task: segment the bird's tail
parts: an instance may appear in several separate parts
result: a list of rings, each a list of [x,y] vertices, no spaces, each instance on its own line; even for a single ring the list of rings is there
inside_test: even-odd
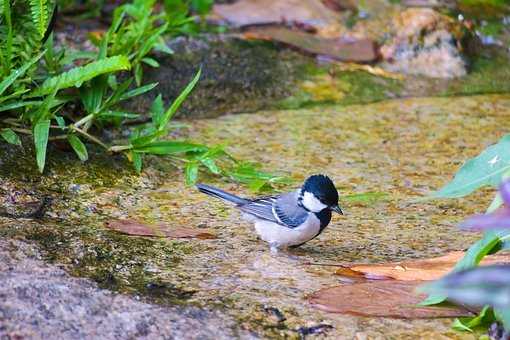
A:
[[[217,198],[231,202],[237,205],[247,204],[247,200],[219,189],[208,185],[202,184],[198,184],[196,185],[200,192],[204,193]]]

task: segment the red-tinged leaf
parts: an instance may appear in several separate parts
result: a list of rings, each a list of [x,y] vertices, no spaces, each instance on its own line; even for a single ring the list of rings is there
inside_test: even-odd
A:
[[[138,221],[125,219],[126,220],[116,220],[107,222],[106,226],[111,229],[126,234],[136,236],[161,237],[162,238],[187,238],[210,239],[216,238],[216,236],[204,230],[182,227],[174,227],[163,223],[155,225],[146,224]]]
[[[415,293],[416,288],[425,281],[401,281],[387,280],[385,281],[376,281],[350,284],[346,284],[335,287],[323,289],[313,294],[309,297],[309,301],[313,307],[328,312],[374,317],[384,317],[408,319],[439,318],[449,318],[474,315],[471,312],[461,307],[448,306],[426,307],[419,307],[416,305],[425,298],[425,295],[419,295]]]
[[[296,47],[305,52],[317,55],[327,56],[340,61],[367,62],[372,62],[378,58],[376,46],[374,41],[368,39],[354,40],[343,40],[338,37],[333,38],[323,37],[314,34],[298,31],[283,27],[256,27],[244,33],[245,39],[253,39],[275,41]]]
[[[437,280],[452,271],[455,265],[466,253],[462,251],[455,251],[440,257],[418,260],[414,260],[398,262],[378,264],[357,264],[347,265],[337,271],[338,275],[350,277],[350,272],[344,269],[347,268],[356,275],[360,274],[369,279],[392,279],[402,281],[429,280]],[[487,256],[481,261],[481,265],[488,265],[506,263],[510,263],[510,254],[503,253]]]

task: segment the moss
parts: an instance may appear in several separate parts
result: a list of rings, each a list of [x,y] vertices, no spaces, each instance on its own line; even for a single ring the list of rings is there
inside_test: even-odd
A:
[[[189,256],[192,250],[186,242],[170,241],[128,236],[109,231],[103,228],[90,226],[90,221],[72,224],[42,225],[20,229],[2,229],[3,236],[11,236],[22,237],[38,244],[43,253],[49,261],[65,265],[66,269],[73,275],[92,279],[102,288],[123,293],[141,295],[154,302],[165,304],[183,303],[193,296],[193,290],[182,287],[177,287],[174,283],[166,281],[157,268],[175,269],[183,256]]]
[[[276,104],[278,108],[289,109],[294,109],[302,107],[309,107],[318,105],[333,104],[347,105],[369,103],[399,96],[402,86],[402,81],[378,77],[363,71],[339,71],[334,65],[329,67],[317,68],[307,67],[296,89],[292,95]]]
[[[510,60],[506,54],[498,53],[488,55],[482,55],[474,58],[470,66],[470,73],[464,78],[452,81],[447,90],[442,95],[448,96],[460,94],[504,93],[510,92]]]

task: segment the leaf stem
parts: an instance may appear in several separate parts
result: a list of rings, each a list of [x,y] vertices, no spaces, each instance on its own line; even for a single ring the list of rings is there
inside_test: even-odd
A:
[[[82,135],[86,138],[99,145],[105,149],[108,150],[109,148],[108,146],[96,137],[91,135],[87,132],[80,129],[75,126],[70,126],[70,129]]]
[[[119,146],[113,146],[108,149],[108,151],[116,153],[119,152],[127,150],[132,149],[132,145],[121,145]]]
[[[81,119],[72,125],[74,125],[74,127],[78,127],[86,123],[94,118],[94,114],[89,114]]]

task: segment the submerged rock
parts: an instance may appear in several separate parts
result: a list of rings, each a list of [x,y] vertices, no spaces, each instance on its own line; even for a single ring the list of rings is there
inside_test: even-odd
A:
[[[99,289],[96,284],[86,279],[72,278],[58,266],[45,264],[36,248],[24,242],[0,239],[0,304],[0,339],[18,339],[27,338],[36,339],[52,339],[57,335],[62,338],[73,339],[98,338],[103,339],[135,338],[140,339],[170,338],[231,339],[235,337],[252,338],[247,331],[238,331],[232,319],[218,313],[191,307],[169,307],[157,306],[142,302],[139,298],[116,295],[107,290]]]
[[[393,18],[392,25],[394,36],[381,47],[381,53],[385,62],[381,65],[390,71],[416,75],[422,75],[437,78],[454,78],[466,75],[466,64],[461,53],[461,47],[457,36],[455,32],[458,28],[453,20],[429,8],[412,8],[404,11]]]

